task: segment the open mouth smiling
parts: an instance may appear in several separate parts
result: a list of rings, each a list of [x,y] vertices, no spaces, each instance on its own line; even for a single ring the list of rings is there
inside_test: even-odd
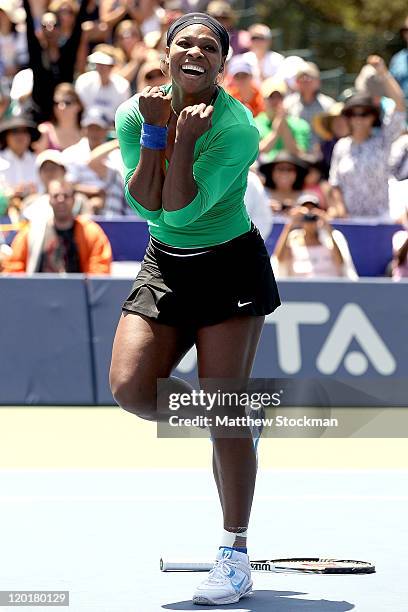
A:
[[[202,76],[206,72],[204,68],[202,66],[192,63],[185,63],[180,68],[184,75],[189,77],[198,78]]]

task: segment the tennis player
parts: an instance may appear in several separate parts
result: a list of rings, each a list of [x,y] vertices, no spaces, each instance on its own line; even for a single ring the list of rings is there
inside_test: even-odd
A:
[[[223,70],[229,47],[229,34],[218,21],[203,13],[189,13],[174,21],[168,30],[164,70],[170,76],[171,84],[160,87],[147,87],[119,107],[116,117],[116,126],[126,175],[125,195],[128,202],[149,224],[150,240],[140,271],[124,304],[114,343],[110,378],[112,391],[119,406],[143,418],[154,420],[157,407],[156,378],[167,378],[193,343],[197,346],[199,378],[249,378],[265,316],[280,305],[279,296],[266,248],[257,228],[251,222],[243,204],[249,167],[258,156],[259,134],[250,111],[216,83]],[[252,584],[247,545],[247,532],[256,476],[256,458],[252,438],[213,437],[213,469],[223,512],[224,531],[214,567],[194,593],[193,603],[218,605],[236,602],[251,591]],[[180,379],[173,382],[183,390]]]

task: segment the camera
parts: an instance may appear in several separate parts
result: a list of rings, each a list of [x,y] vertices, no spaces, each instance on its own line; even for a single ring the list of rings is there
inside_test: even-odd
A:
[[[318,220],[318,215],[311,213],[307,213],[303,215],[303,221],[306,222],[314,222]]]

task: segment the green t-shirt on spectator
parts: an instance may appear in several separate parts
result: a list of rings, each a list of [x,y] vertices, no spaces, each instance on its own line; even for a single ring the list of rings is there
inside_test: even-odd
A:
[[[304,119],[292,116],[287,116],[286,119],[290,130],[298,147],[303,151],[308,151],[310,146],[311,138],[311,129],[308,123]],[[260,133],[260,138],[261,140],[267,137],[272,131],[272,122],[266,113],[262,112],[255,117],[255,122]],[[266,153],[262,153],[262,161],[267,162],[273,161],[277,154],[284,149],[284,143],[282,138],[280,137],[277,141],[272,149]]]

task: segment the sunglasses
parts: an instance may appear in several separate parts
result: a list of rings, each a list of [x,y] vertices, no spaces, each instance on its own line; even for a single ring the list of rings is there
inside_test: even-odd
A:
[[[155,70],[151,72],[150,72],[145,75],[145,80],[149,81],[152,80],[163,77],[163,75],[161,71],[159,70]]]
[[[366,110],[364,111],[351,111],[348,113],[347,114],[348,117],[360,117],[364,118],[370,116],[371,116],[374,114],[372,110]]]
[[[55,200],[58,198],[62,197],[65,199],[69,199],[74,197],[75,196],[75,192],[59,192],[57,193],[49,194],[50,200]]]
[[[261,41],[270,40],[267,37],[259,35],[252,35],[251,38],[252,41]]]
[[[9,130],[9,133],[16,135],[21,134],[30,134],[30,132],[28,128],[20,127],[22,128],[13,128]]]
[[[64,104],[66,106],[70,106],[74,104],[75,104],[75,100],[71,99],[62,99],[60,100],[55,100],[54,99],[53,104],[57,106],[60,104]]]

